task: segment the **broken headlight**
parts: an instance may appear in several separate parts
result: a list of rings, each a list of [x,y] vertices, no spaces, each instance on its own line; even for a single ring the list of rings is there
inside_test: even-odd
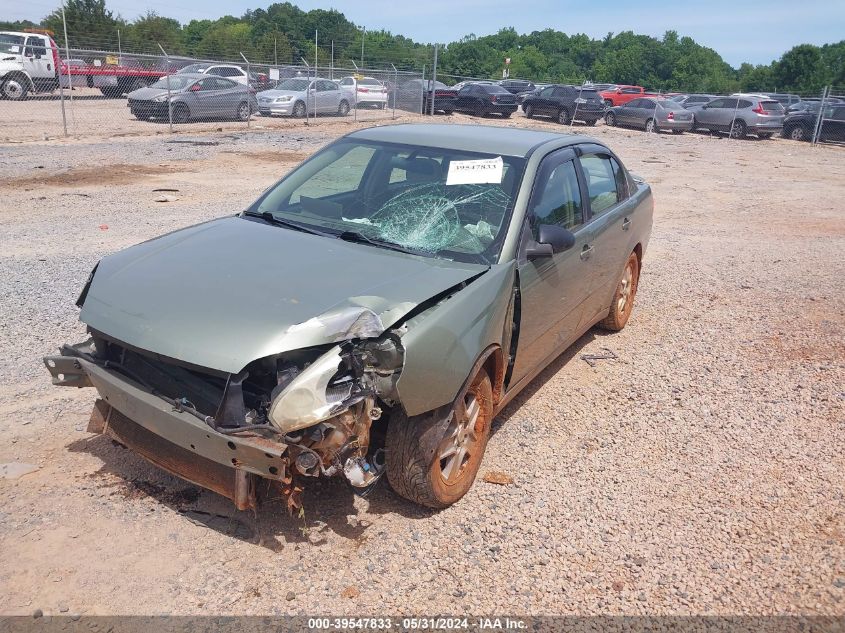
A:
[[[284,376],[282,390],[272,397],[266,416],[272,424],[285,433],[309,427],[337,415],[366,397],[376,397],[391,405],[396,399],[395,387],[403,362],[404,354],[396,339],[388,337],[378,340],[368,340],[355,345],[347,343],[335,346],[299,371],[286,369],[279,373]]]

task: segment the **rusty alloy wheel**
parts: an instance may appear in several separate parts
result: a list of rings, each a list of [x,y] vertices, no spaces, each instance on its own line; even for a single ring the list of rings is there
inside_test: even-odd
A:
[[[599,327],[615,331],[620,330],[624,328],[632,312],[638,284],[640,265],[636,253],[631,253],[627,261],[615,291],[608,316],[599,323]]]
[[[399,413],[389,421],[385,445],[387,476],[390,486],[400,495],[419,504],[433,508],[444,508],[458,501],[471,487],[479,469],[489,436],[493,417],[493,397],[491,380],[484,370],[480,370],[454,402],[424,414],[408,418]]]

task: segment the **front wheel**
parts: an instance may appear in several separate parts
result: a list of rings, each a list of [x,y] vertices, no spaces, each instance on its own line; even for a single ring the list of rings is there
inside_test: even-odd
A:
[[[616,118],[614,113],[612,112],[608,112],[605,117],[605,121],[606,125],[613,127],[616,126]]]
[[[744,121],[737,119],[733,123],[730,129],[729,134],[730,138],[740,139],[745,137],[747,129]]]
[[[293,112],[292,110],[293,117],[298,118],[304,118],[306,114],[306,108],[304,102],[299,101],[294,104]]]
[[[7,99],[14,101],[24,100],[28,94],[29,87],[25,81],[18,77],[11,77],[2,84],[2,96]]]
[[[431,508],[444,508],[458,501],[470,489],[478,472],[489,437],[493,414],[492,387],[489,376],[482,369],[452,404],[422,415],[408,418],[400,413],[389,422],[385,444],[388,481],[393,489],[402,497]]]
[[[631,253],[627,261],[613,297],[608,316],[597,324],[602,328],[613,331],[618,331],[624,328],[631,314],[637,289],[640,269],[639,259],[636,253]]]
[[[238,106],[236,112],[236,116],[239,121],[246,121],[250,118],[251,112],[250,106],[248,102],[241,102]]]
[[[338,110],[338,116],[347,116],[350,110],[349,104],[346,100],[342,100],[339,105]]]
[[[172,119],[173,123],[183,124],[188,122],[190,117],[190,112],[187,105],[183,103],[177,103],[172,106]]]

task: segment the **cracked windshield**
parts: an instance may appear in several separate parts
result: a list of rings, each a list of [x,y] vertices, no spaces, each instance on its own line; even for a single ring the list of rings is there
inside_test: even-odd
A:
[[[275,218],[346,238],[351,235],[378,246],[397,246],[415,253],[467,262],[492,263],[497,259],[524,166],[525,159],[442,149],[351,141],[336,144],[324,150],[292,173],[267,193],[249,211],[253,213],[271,213]]]

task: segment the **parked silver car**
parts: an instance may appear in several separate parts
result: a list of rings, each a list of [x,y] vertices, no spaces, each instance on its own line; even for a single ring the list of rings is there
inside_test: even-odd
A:
[[[649,132],[657,132],[663,130],[670,130],[674,133],[679,134],[693,129],[693,114],[675,101],[664,98],[639,98],[622,105],[611,108],[605,115],[605,123],[610,126],[627,126],[641,128]]]
[[[761,139],[767,139],[782,131],[785,114],[783,106],[777,101],[764,96],[748,95],[736,95],[716,99],[700,106],[690,108],[693,112],[695,129],[705,129],[710,131],[727,132],[731,138],[742,138],[749,134],[754,134]]]
[[[301,118],[315,113],[322,114],[337,114],[345,117],[350,111],[350,96],[342,90],[336,82],[322,78],[295,77],[278,82],[274,88],[257,94],[259,114],[266,116],[276,115],[291,116]]]
[[[167,119],[172,115],[173,123],[186,123],[190,120],[203,119],[234,119],[246,121],[257,108],[254,92],[251,88],[227,78],[196,73],[179,73],[162,78],[151,85],[128,93],[127,105],[134,116],[141,120],[148,120],[152,118]]]

